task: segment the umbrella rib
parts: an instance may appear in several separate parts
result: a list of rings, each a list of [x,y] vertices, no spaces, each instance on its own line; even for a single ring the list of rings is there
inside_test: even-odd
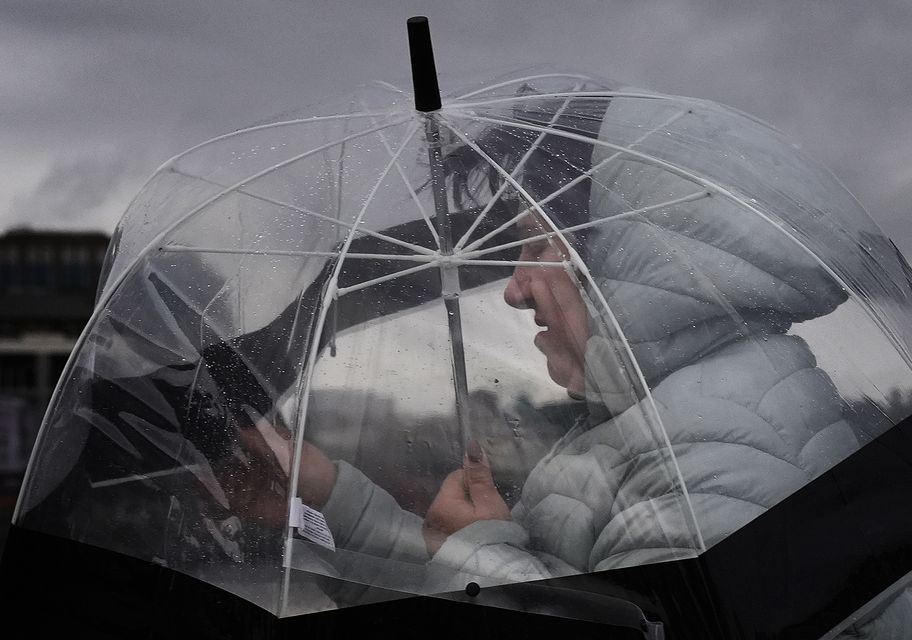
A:
[[[589,98],[602,98],[606,99],[617,98],[663,100],[673,100],[686,101],[684,97],[661,94],[641,92],[611,91],[581,91],[572,93],[564,91],[562,92],[517,95],[473,102],[449,102],[443,106],[443,110],[448,111],[506,103],[539,99],[570,97]],[[690,100],[697,103],[697,100]]]
[[[346,143],[341,143],[338,149],[338,157],[335,161],[335,180],[333,181],[334,193],[335,198],[333,203],[335,207],[334,211],[333,220],[341,221],[342,212],[343,188],[345,164]],[[340,241],[340,229],[338,225],[334,228],[336,244]],[[350,123],[346,121],[343,125],[343,134],[346,134]],[[375,120],[371,118],[371,124],[376,124]],[[326,165],[331,165],[332,161],[328,160]]]
[[[590,80],[592,79],[584,75],[576,74],[552,73],[548,74],[544,74],[530,75],[483,87],[461,95],[451,100],[461,100],[486,92],[523,82],[548,78],[566,78],[578,80]]]
[[[621,151],[616,153],[602,161],[539,201],[539,205],[544,205],[592,175],[596,171],[621,155]],[[471,250],[483,244],[507,228],[518,222],[522,218],[531,211],[527,208],[518,214],[512,219],[478,240],[469,244],[463,249]],[[651,135],[669,125],[690,112],[689,110],[682,110],[626,146],[627,149],[642,142]]]
[[[385,116],[390,117],[399,112],[377,112],[370,113],[339,114],[298,119],[260,125],[225,134],[202,142],[170,158],[160,165],[143,184],[138,193],[142,193],[151,182],[153,178],[166,169],[173,170],[172,165],[193,152],[210,145],[232,137],[261,130],[306,123],[357,117]],[[131,203],[136,200],[135,196]]]
[[[632,210],[622,212],[612,216],[600,218],[561,229],[556,232],[545,232],[537,235],[511,242],[483,249],[463,252],[461,257],[470,259],[474,256],[479,256],[520,246],[538,241],[542,239],[549,239],[557,235],[563,235],[584,229],[593,227],[610,222],[634,216],[638,216],[652,211],[695,201],[712,196],[710,191],[702,190],[691,194],[664,202]],[[529,213],[533,209],[527,209],[525,213]]]
[[[357,228],[362,224],[363,218],[380,187],[399,157],[406,147],[408,143],[418,130],[418,125],[413,123],[397,150],[381,173],[379,177],[369,193],[356,218],[338,258],[335,272],[331,278],[331,289],[337,289],[338,283],[338,278],[341,271],[341,266],[344,262],[354,238],[355,233],[360,230]]]
[[[376,126],[344,137],[343,139],[321,145],[304,153],[291,157],[263,170],[245,177],[233,185],[225,188],[193,209],[160,234],[158,240],[164,237],[173,229],[230,193],[238,191],[247,184],[296,162],[349,140],[369,135],[378,131],[407,123],[412,118],[405,118],[380,126]]]
[[[381,116],[392,117],[399,112],[372,112],[368,111],[345,114],[338,114],[323,116],[316,116],[264,124],[230,132],[202,142],[174,156],[161,165],[160,170],[188,155],[202,148],[227,139],[249,133],[281,127],[343,119],[356,118],[375,118]]]
[[[380,80],[376,80],[372,83],[378,86],[387,89],[395,93],[401,94],[405,95],[405,91],[387,81]]]
[[[508,183],[504,181],[482,210],[477,216],[469,228],[462,236],[454,247],[454,251],[460,250],[463,245],[477,228],[493,207],[499,200],[508,187]],[[510,173],[515,177],[519,173],[532,154],[537,150],[548,133],[542,131]],[[571,98],[567,97],[564,101],[560,108],[555,112],[547,126],[555,125],[554,124],[570,104]]]
[[[351,229],[355,226],[336,218],[294,205],[248,191],[239,187],[236,192],[251,198],[281,207],[289,209],[301,214],[311,216],[329,223]],[[358,232],[406,248],[425,255],[435,255],[433,250],[367,229],[359,229]],[[223,187],[221,184],[206,178],[192,175],[176,169],[172,168],[174,172],[184,176],[218,186]]]
[[[349,293],[364,289],[374,285],[393,280],[437,266],[440,261],[439,259],[434,259],[423,264],[365,281],[347,287],[335,288],[336,297],[340,297]]]
[[[181,245],[167,245],[160,248],[160,252],[225,254],[238,255],[250,255],[300,257],[327,257],[334,258],[338,256],[337,252],[325,251],[279,250],[268,249],[264,250],[227,248]],[[419,262],[429,262],[437,259],[436,254],[425,255],[381,254],[363,253],[349,253],[346,258],[355,259],[388,260]]]
[[[502,260],[475,260],[446,256],[442,256],[427,263],[382,276],[346,287],[338,288],[335,294],[339,297],[378,284],[394,280],[398,278],[420,272],[444,263],[459,265],[484,266],[537,267],[567,267],[565,262],[508,261]]]
[[[472,251],[494,237],[495,237],[508,228],[515,225],[522,219],[531,213],[532,208],[525,208],[512,218],[499,226],[481,238],[471,243],[462,249],[464,254]],[[543,200],[540,205],[546,203]]]
[[[497,260],[471,259],[456,257],[452,257],[444,261],[455,265],[478,266],[499,266],[522,267],[555,267],[566,268],[566,262],[562,261],[545,261]]]
[[[396,165],[397,170],[427,226],[439,250],[441,246],[439,236],[436,229],[419,199],[416,191],[409,181],[400,163],[397,160]],[[380,132],[379,136],[384,147],[392,157],[393,152],[388,143],[384,135]]]
[[[703,551],[706,547],[694,513],[693,506],[676,457],[673,452],[672,445],[642,371],[634,355],[628,340],[596,281],[577,251],[569,243],[564,243],[570,262],[568,273],[577,283],[583,295],[582,284],[575,276],[574,269],[583,276],[605,311],[614,330],[620,338],[638,381],[642,388],[655,420],[674,469],[681,493],[688,507],[690,522],[699,551]],[[507,180],[511,181],[515,189],[529,201],[542,220],[551,227],[555,233],[561,233],[553,221],[535,201],[527,191],[474,143],[458,130],[451,126],[445,118],[441,118],[441,122],[445,124],[452,132],[477,153]]]
[[[408,143],[418,130],[418,124],[413,124],[404,137],[399,149],[379,177],[357,216],[353,228],[349,231],[332,273],[325,286],[313,334],[314,340],[318,342],[323,331],[331,302],[337,295],[338,281],[344,261],[354,239],[356,229],[360,224],[372,200],[398,156],[406,147]],[[319,349],[310,344],[306,367],[298,377],[297,394],[299,401],[294,421],[296,425],[300,423],[301,415],[306,415],[316,359]],[[295,479],[299,477],[301,466],[301,456],[303,441],[302,435],[298,434],[290,477]],[[297,496],[297,482],[292,482],[293,489],[288,493],[288,514],[293,513],[294,500]],[[291,535],[286,535],[285,559],[291,558]],[[435,264],[431,261],[427,266]]]

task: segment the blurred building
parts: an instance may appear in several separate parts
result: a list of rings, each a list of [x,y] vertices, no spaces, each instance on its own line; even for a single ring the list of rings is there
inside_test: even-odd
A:
[[[106,234],[15,230],[0,236],[0,482],[7,491],[18,485],[42,416],[71,350],[92,312],[98,279],[109,239]]]

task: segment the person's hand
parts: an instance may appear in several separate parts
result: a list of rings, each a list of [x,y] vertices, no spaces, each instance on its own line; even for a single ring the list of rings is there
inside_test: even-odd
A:
[[[284,463],[287,459],[286,444],[275,453],[258,429],[244,428],[237,431],[238,452],[214,468],[233,512],[246,522],[256,522],[267,527],[281,530],[285,524],[287,508],[287,500],[284,495],[287,482],[287,471]]]
[[[290,474],[292,451],[291,435],[282,425],[260,418],[255,423],[255,429],[240,430],[240,443],[252,458],[270,461],[284,473],[284,478],[276,478],[284,481]],[[305,441],[302,446],[300,468],[298,479],[298,497],[306,504],[318,509],[323,507],[329,498],[336,480],[336,466],[319,448]]]
[[[425,517],[423,532],[428,551],[431,556],[435,555],[449,535],[479,520],[511,520],[511,512],[494,484],[489,464],[478,442],[473,439],[468,442],[463,469],[452,472],[444,481],[436,497],[430,506]]]
[[[309,443],[305,442],[302,449],[300,469],[298,481],[298,495],[304,503],[319,510],[328,502],[336,481],[336,466],[320,449]]]

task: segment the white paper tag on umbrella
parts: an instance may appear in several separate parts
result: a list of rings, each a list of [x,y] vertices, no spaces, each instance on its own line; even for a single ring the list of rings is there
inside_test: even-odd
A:
[[[297,528],[298,534],[307,540],[332,551],[336,550],[332,534],[322,513],[302,503],[299,498],[295,498],[292,503],[289,526]]]

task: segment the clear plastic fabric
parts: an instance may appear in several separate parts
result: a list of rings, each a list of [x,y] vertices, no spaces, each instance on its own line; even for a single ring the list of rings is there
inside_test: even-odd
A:
[[[18,505],[16,524],[157,562],[224,587],[283,616],[414,594],[448,594],[468,584],[501,585],[697,556],[910,414],[910,271],[904,259],[836,179],[811,163],[772,129],[718,104],[625,88],[583,75],[548,73],[476,86],[449,96],[438,113],[416,113],[407,94],[385,83],[315,116],[293,116],[214,139],[170,160],[152,177],[123,216],[109,254],[96,308],[49,407]]]

